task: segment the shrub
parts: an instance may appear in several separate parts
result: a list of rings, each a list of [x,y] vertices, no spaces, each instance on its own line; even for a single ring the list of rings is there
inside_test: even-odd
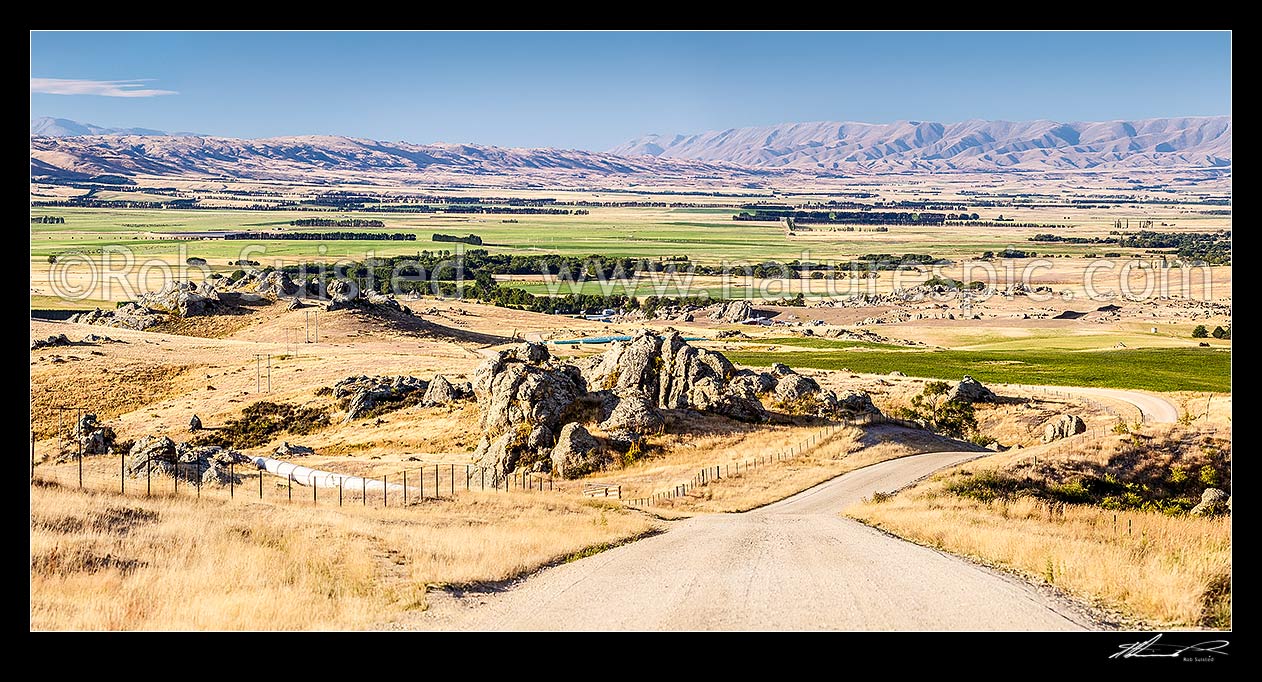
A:
[[[911,408],[900,411],[903,418],[928,423],[934,431],[956,437],[963,437],[967,434],[971,434],[973,438],[984,438],[977,430],[977,423],[973,404],[963,401],[945,400],[951,386],[945,381],[932,381],[927,383],[921,393],[911,399]]]
[[[996,442],[996,439],[983,434],[979,431],[974,431],[968,435],[966,440],[974,444],[982,447],[986,447]]]
[[[627,451],[622,455],[622,462],[624,467],[638,460],[645,454],[644,449],[640,441],[633,441]]]
[[[1194,338],[1206,338],[1210,335],[1207,329],[1204,325],[1197,325],[1192,332],[1191,336]]]
[[[326,409],[311,407],[297,407],[291,404],[261,401],[245,407],[240,418],[228,420],[223,427],[217,430],[203,432],[191,441],[196,445],[218,445],[223,447],[248,448],[262,446],[284,432],[302,435],[312,433],[329,425],[330,421]]]
[[[929,287],[941,286],[950,289],[960,289],[964,287],[963,282],[947,277],[935,276],[925,281],[923,285]]]

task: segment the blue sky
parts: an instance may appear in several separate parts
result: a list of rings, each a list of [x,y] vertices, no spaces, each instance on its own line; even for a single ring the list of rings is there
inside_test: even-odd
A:
[[[54,116],[113,127],[134,126],[239,137],[309,134],[337,134],[393,140],[604,149],[646,133],[681,133],[795,121],[842,120],[882,122],[904,119],[950,122],[972,118],[1090,120],[1231,113],[1230,33],[212,33],[32,32],[31,37],[31,116]]]

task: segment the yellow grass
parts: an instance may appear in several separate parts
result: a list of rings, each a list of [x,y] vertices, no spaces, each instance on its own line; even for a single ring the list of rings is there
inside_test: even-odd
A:
[[[623,499],[633,499],[671,491],[676,485],[690,482],[700,469],[719,467],[719,477],[691,490],[681,497],[659,498],[644,507],[679,512],[739,512],[769,504],[847,472],[874,463],[921,452],[967,449],[972,446],[921,431],[885,425],[858,427],[759,426],[729,425],[730,431],[710,430],[701,423],[689,425],[690,435],[668,434],[659,440],[658,450],[642,461],[592,477],[601,482],[622,485]],[[707,420],[703,417],[691,417],[699,423]]]
[[[943,473],[887,499],[863,502],[845,511],[848,515],[910,540],[973,558],[1041,580],[1153,627],[1231,627],[1231,527],[1229,519],[1166,515],[1157,512],[1113,511],[1085,504],[1060,504],[1023,496],[986,502],[954,495],[946,489],[951,473]],[[1160,426],[1138,450],[1129,437],[1063,441],[1039,451],[1039,466],[1032,465],[1034,450],[1001,454],[966,464],[955,471],[1001,470],[1033,480],[1070,481],[1081,472],[1125,461],[1136,472],[1155,467],[1165,472],[1172,462],[1196,452],[1183,453],[1178,447],[1184,430]],[[1131,459],[1118,460],[1121,451]]]
[[[504,580],[587,548],[633,537],[652,528],[642,515],[601,504],[531,494],[472,494],[405,508],[331,508],[225,500],[220,497],[139,498],[80,491],[53,485],[31,487],[31,628],[40,630],[345,629],[369,627],[402,610],[426,607],[425,588],[430,584]]]

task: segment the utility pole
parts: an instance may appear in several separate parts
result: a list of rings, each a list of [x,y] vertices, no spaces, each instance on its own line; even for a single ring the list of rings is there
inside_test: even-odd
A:
[[[82,406],[71,406],[55,405],[54,407],[58,412],[58,456],[61,457],[63,444],[62,423],[63,423],[62,414],[63,410],[75,410],[75,415],[72,428],[72,434],[78,429],[82,421],[82,413],[87,409]],[[83,451],[82,446],[83,442],[80,434],[74,437],[77,448],[76,455],[78,474],[79,487],[82,488],[83,482]]]
[[[270,354],[256,354],[254,356],[256,360],[256,393],[261,393],[264,381],[263,366],[263,361],[266,357],[266,384],[268,388],[268,393],[272,391],[271,382],[271,375]]]
[[[305,343],[313,343],[312,334],[312,322],[314,318],[314,342],[319,343],[318,310],[309,310],[305,312],[304,320],[306,325],[305,334]]]

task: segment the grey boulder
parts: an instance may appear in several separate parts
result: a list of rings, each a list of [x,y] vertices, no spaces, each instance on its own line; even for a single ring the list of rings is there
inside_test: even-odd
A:
[[[581,424],[569,423],[562,428],[556,444],[551,453],[551,460],[553,471],[563,478],[572,479],[594,473],[609,463],[609,456],[604,452],[599,443]]]

